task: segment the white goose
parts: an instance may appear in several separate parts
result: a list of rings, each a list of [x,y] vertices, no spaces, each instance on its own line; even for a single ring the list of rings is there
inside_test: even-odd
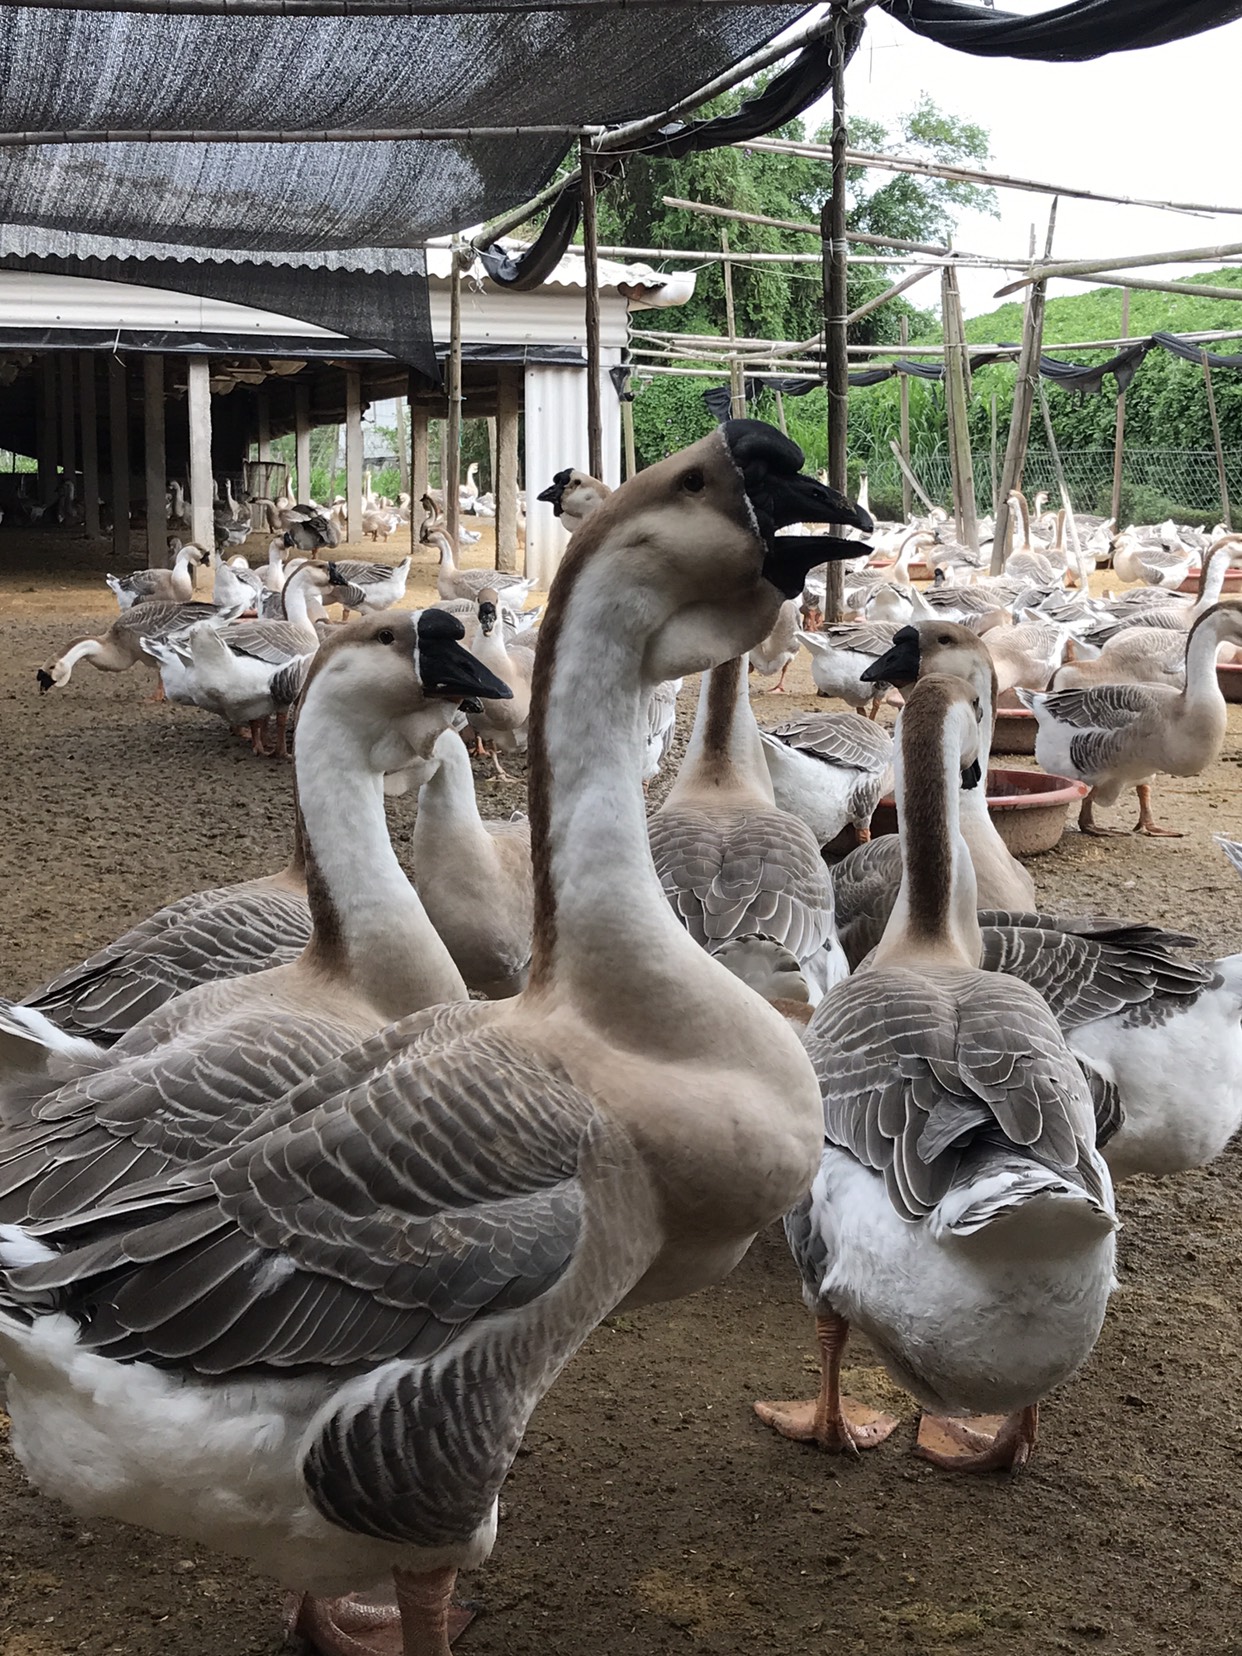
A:
[[[868,622],[830,624],[820,631],[799,631],[798,640],[811,656],[811,674],[819,696],[840,698],[856,710],[865,709],[868,718],[875,717],[888,686],[865,680],[864,675],[875,659],[889,649],[896,627],[890,624]]]
[[[898,729],[897,784],[903,869],[900,897],[872,961],[821,1001],[804,1037],[824,1095],[825,1148],[811,1195],[790,1213],[785,1228],[818,1329],[822,1361],[821,1393],[810,1404],[757,1403],[759,1416],[784,1434],[832,1449],[871,1447],[897,1424],[840,1396],[839,1367],[850,1325],[865,1331],[890,1374],[932,1412],[920,1428],[920,1453],[940,1465],[965,1470],[1022,1467],[1034,1448],[1040,1400],[1082,1366],[1098,1338],[1113,1281],[1115,1223],[1109,1172],[1094,1147],[1095,1119],[1087,1084],[1040,995],[1015,979],[982,971],[973,868],[959,825],[958,799],[980,782],[979,731],[987,711],[962,679],[932,676],[911,689]],[[991,1433],[962,1426],[954,1416],[1003,1414]]]
[[[353,560],[333,560],[326,565],[329,588],[323,599],[324,603],[339,602],[347,620],[351,610],[360,613],[378,613],[397,604],[405,594],[411,557],[407,557],[394,567]]]
[[[815,1001],[849,970],[834,930],[832,884],[813,833],[800,818],[778,808],[740,662],[731,660],[704,675],[690,745],[673,787],[648,824],[655,868],[672,906],[693,937],[710,952],[733,937],[760,934],[788,948],[798,959]]]
[[[761,730],[765,758],[777,806],[805,821],[821,848],[835,838],[848,824],[853,826],[860,842],[870,839],[869,823],[876,805],[892,781],[892,738],[883,727],[852,712],[801,715],[778,726]]]
[[[122,577],[107,574],[105,580],[117,599],[120,610],[124,612],[137,604],[153,602],[189,602],[194,596],[194,568],[211,562],[212,555],[192,543],[184,545],[174,542],[176,549],[172,567],[140,569]],[[229,602],[218,594],[216,602]]]
[[[535,587],[534,578],[490,569],[462,569],[457,566],[452,542],[443,530],[432,528],[425,533],[425,541],[437,547],[440,555],[437,576],[437,585],[440,598],[447,600],[463,598],[478,601],[480,591],[486,587],[499,592],[507,604],[518,607]]]
[[[9,1229],[0,1245],[0,1341],[14,1448],[35,1481],[83,1511],[116,1516],[248,1557],[292,1586],[331,1596],[393,1574],[406,1656],[448,1656],[448,1606],[457,1567],[482,1563],[495,1540],[498,1494],[533,1409],[582,1341],[616,1305],[673,1298],[719,1280],[807,1184],[823,1141],[818,1091],[806,1056],[781,1017],[698,948],[677,923],[651,869],[640,785],[642,707],[652,683],[742,654],[758,641],[825,543],[776,542],[771,527],[795,519],[866,518],[796,472],[801,452],[770,429],[739,420],[630,481],[563,559],[549,605],[532,718],[531,818],[537,906],[530,987],[511,1001],[440,1006],[379,1033],[280,1103],[241,1141],[174,1179],[117,1191],[125,1223],[74,1209],[65,1228]],[[324,1651],[344,1653],[365,1610],[320,1596],[303,1600],[297,1630]],[[332,774],[332,799],[351,798]]]

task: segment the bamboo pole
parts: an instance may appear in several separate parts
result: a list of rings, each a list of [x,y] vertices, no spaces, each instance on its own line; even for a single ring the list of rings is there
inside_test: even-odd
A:
[[[194,356],[189,359],[187,382],[187,412],[189,432],[189,481],[191,537],[197,545],[209,550],[214,544],[212,465],[212,413],[210,383],[210,362],[206,356]]]
[[[1123,452],[1126,410],[1126,392],[1119,391],[1116,408],[1111,507],[1111,515],[1115,531],[1120,528],[1121,491],[1122,487]],[[1129,334],[1129,312],[1130,296],[1129,289],[1122,289],[1121,319],[1121,333],[1123,338]]]
[[[59,357],[59,407],[61,427],[60,444],[60,459],[65,482],[76,496],[76,439],[74,369],[74,360],[72,352],[62,352]]]
[[[166,414],[164,367],[163,355],[147,352],[143,357],[144,455],[147,561],[149,567],[169,567],[167,512]]]
[[[585,272],[585,325],[586,341],[588,470],[593,477],[603,480],[603,468],[601,381],[601,351],[596,179],[593,156],[588,144],[584,140],[580,147],[583,241]]]
[[[1056,439],[1045,389],[1041,381],[1038,386],[1038,395],[1049,453],[1058,485],[1062,507],[1066,516],[1066,525],[1072,551],[1077,555],[1081,550],[1073,508],[1067,482]]]
[[[1242,295],[1242,289],[1198,283],[1153,280],[1126,274],[1120,275],[1101,274],[1094,276],[1080,276],[1065,279],[1087,283],[1093,286],[1109,286],[1175,294],[1180,296],[1191,295],[1197,298],[1206,298],[1237,302]]]
[[[395,428],[397,455],[399,491],[408,494],[410,485],[410,473],[407,443],[406,416],[406,397],[398,396],[395,401]],[[494,490],[494,476],[495,464],[493,456],[492,465],[491,485]]]
[[[788,431],[783,394],[779,388],[774,388],[774,395],[778,426],[783,435],[788,435]]]
[[[994,297],[1006,297],[1038,280],[1084,276],[1107,272],[1177,263],[1213,261],[1242,255],[1242,243],[1193,248],[1131,256],[1081,260],[1041,266],[999,290]]]
[[[729,343],[729,366],[731,413],[734,418],[746,418],[746,404],[744,380],[741,370],[740,359],[736,354],[736,319],[728,234],[726,230],[721,230],[721,243],[723,258],[722,266],[726,315]]]
[[[996,514],[999,481],[998,470],[997,396],[993,391],[990,401],[990,475],[992,512],[994,519]]]
[[[910,394],[909,379],[906,374],[899,374],[899,426],[901,454],[908,465],[910,449],[909,417],[910,413]],[[905,470],[901,470],[903,522],[908,522],[912,514],[912,497],[910,483]],[[899,337],[903,348],[908,340],[908,317],[903,314],[899,320]]]
[[[345,373],[346,389],[346,515],[347,537],[350,542],[360,543],[363,538],[363,451],[361,389],[361,375],[357,369],[347,369]]]
[[[637,469],[633,406],[632,400],[624,400],[621,405],[621,419],[623,436],[626,480],[636,475]]]
[[[1023,331],[1022,350],[1018,365],[1010,424],[1002,472],[1000,497],[995,507],[995,527],[990,568],[993,575],[1002,573],[1008,553],[1010,519],[1009,494],[1021,486],[1035,396],[1041,350],[1046,284],[1037,281],[1030,289]],[[1056,223],[1057,201],[1055,197],[1050,211],[1044,256],[1050,253]]]
[[[847,349],[852,357],[873,358],[908,356],[912,358],[943,358],[943,344],[916,345],[850,344]],[[723,335],[700,335],[675,331],[634,328],[631,334],[635,338],[686,342],[725,349],[728,343]],[[1133,342],[1135,335],[1108,339],[1060,342],[1056,346],[1057,351],[1115,349]],[[1242,338],[1242,329],[1189,331],[1176,336],[1188,343],[1212,343]],[[792,349],[792,342],[754,339],[743,336],[738,342],[741,347]],[[990,344],[972,347],[972,356],[985,352],[1018,357],[1021,347]],[[1242,301],[1242,288],[1236,293]]]
[[[122,567],[126,567],[130,552],[130,498],[128,396],[126,362],[114,353],[108,363],[110,466],[110,501],[113,517],[112,539],[113,555],[119,560],[126,560]]]
[[[821,252],[823,263],[823,308],[827,405],[828,485],[846,494],[848,488],[847,435],[848,423],[847,258],[846,227],[847,197],[847,123],[845,97],[846,20],[838,14],[834,19],[831,47],[831,191],[821,213]],[[828,621],[839,621],[843,611],[844,576],[840,561],[827,562],[825,612]]]
[[[950,448],[955,514],[959,539],[971,550],[978,550],[978,533],[973,464],[968,421],[967,353],[956,273],[946,268],[942,280],[942,310],[946,349],[946,406],[949,412]]]
[[[518,539],[518,476],[519,420],[523,375],[523,369],[518,364],[502,364],[498,370],[497,399],[497,478],[495,483],[496,519],[496,566],[499,570],[516,571]]]
[[[1195,215],[1242,215],[1242,206],[1226,206],[1114,195],[972,168],[927,162],[919,159],[849,149],[845,158],[848,165],[1002,188],[1009,188],[1047,195],[1166,210]],[[801,140],[757,138],[738,142],[732,147],[759,152],[792,154],[814,159],[825,159],[831,154],[829,146]]]
[[[890,440],[890,447],[897,461],[902,474],[929,512],[934,509],[932,501],[922,487],[910,463],[902,453],[899,444],[894,440]]]
[[[785,229],[796,233],[819,236],[819,226],[812,221],[799,221],[777,218],[712,204],[697,202],[666,196],[661,199],[664,206],[704,216],[719,217],[733,221],[757,226]],[[947,256],[951,250],[947,245],[921,243],[849,230],[846,237],[850,243],[889,248],[903,251]]]
[[[446,428],[444,454],[446,465],[442,483],[448,534],[454,548],[458,547],[460,506],[459,495],[462,408],[461,348],[462,342],[461,307],[461,285],[462,259],[460,238],[455,236],[452,245],[452,268],[450,294],[450,336],[448,362],[448,416]]]
[[[1222,521],[1227,528],[1231,528],[1231,514],[1224,454],[1215,400],[1211,368],[1206,350],[1201,349],[1200,353],[1215,450],[1222,509]]]

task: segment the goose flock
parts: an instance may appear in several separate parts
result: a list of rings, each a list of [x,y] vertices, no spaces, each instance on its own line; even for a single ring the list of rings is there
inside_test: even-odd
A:
[[[590,1333],[617,1308],[670,1300],[718,1283],[778,1218],[817,1334],[821,1385],[810,1401],[755,1402],[758,1417],[786,1437],[850,1453],[884,1443],[898,1423],[842,1392],[841,1360],[853,1326],[923,1410],[915,1452],[950,1472],[1020,1469],[1036,1449],[1040,1404],[1092,1355],[1114,1287],[1117,1180],[1172,1175],[1218,1156],[1242,1122],[1242,955],[1199,961],[1192,938],[1140,920],[1051,912],[990,821],[984,787],[1001,687],[1018,689],[1102,802],[1221,744],[1207,681],[1219,647],[1242,639],[1234,606],[1213,601],[1182,625],[1185,682],[1031,688],[1002,673],[993,632],[1060,626],[1083,592],[951,613],[903,587],[863,642],[814,629],[818,567],[868,556],[869,511],[805,474],[800,449],[759,421],[732,420],[614,490],[569,469],[545,493],[574,532],[541,616],[524,613],[530,583],[458,567],[451,541],[438,542],[440,603],[398,610],[406,572],[274,549],[252,582],[217,554],[215,604],[139,585],[104,638],[77,640],[39,672],[41,689],[65,684],[75,662],[158,665],[169,697],[209,708],[266,752],[266,720],[296,715],[289,861],[268,877],[184,896],[0,1013],[0,1347],[14,1451],[34,1484],[90,1518],[116,1518],[250,1561],[286,1590],[285,1627],[324,1656],[444,1656],[470,1614],[453,1600],[457,1573],[483,1564],[496,1541],[500,1493],[534,1409]],[[851,659],[823,681],[850,706],[758,727],[747,680],[787,669],[801,635]],[[481,816],[467,744],[481,757],[525,751],[528,814],[498,823]],[[701,674],[694,728],[673,787],[649,814],[644,788],[670,753],[678,689]],[[418,790],[410,878],[392,845],[385,795]],[[871,811],[891,785],[900,832],[871,838]],[[856,711],[892,694],[903,701],[894,734]],[[823,849],[844,833],[856,844],[830,867]]]

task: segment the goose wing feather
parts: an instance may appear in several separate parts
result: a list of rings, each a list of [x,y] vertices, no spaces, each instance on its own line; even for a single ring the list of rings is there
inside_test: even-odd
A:
[[[993,1148],[1011,1147],[1067,1178],[1086,1184],[1094,1195],[1098,1179],[1087,1158],[1094,1131],[1085,1081],[1048,1010],[1036,993],[1014,979],[962,970],[926,974],[898,968],[868,971],[837,986],[818,1008],[804,1039],[824,1095],[825,1137],[882,1176],[895,1211],[911,1221],[927,1217],[967,1171],[978,1141]]]
[[[138,1022],[177,995],[203,982],[235,978],[294,961],[310,937],[310,915],[304,896],[280,889],[223,887],[192,894],[160,909],[77,966],[67,969],[23,1001],[46,1014],[68,1032],[110,1046]]]
[[[306,650],[307,638],[302,629],[290,622],[281,620],[254,620],[229,624],[220,629],[220,635],[231,651],[279,667]]]
[[[876,723],[852,712],[836,714],[807,714],[770,728],[762,733],[778,739],[793,749],[833,765],[866,772],[881,771],[892,762],[893,744],[891,735]]]

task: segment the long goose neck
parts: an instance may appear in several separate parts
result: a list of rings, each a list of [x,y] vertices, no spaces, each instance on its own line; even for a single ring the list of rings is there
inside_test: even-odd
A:
[[[1011,506],[1016,503],[1022,529],[1022,546],[1017,550],[1031,552],[1029,508],[1025,495],[1021,491],[1014,490],[1010,497]]]
[[[309,617],[306,581],[295,577],[284,584],[281,593],[281,603],[286,619],[316,641],[318,637]]]
[[[656,679],[643,668],[657,595],[635,591],[597,557],[563,566],[545,614],[534,673],[528,735],[528,793],[534,889],[534,938],[527,996],[567,1000],[592,1027],[604,1030],[612,1046],[685,1058],[736,1051],[740,1032],[750,1028],[751,996],[738,981],[708,958],[677,920],[656,876],[649,845],[642,781],[647,732],[647,700]]]
[[[1225,706],[1216,673],[1216,656],[1218,645],[1218,635],[1213,616],[1210,612],[1194,622],[1187,642],[1185,670],[1185,686],[1182,693],[1185,704],[1192,708]]]
[[[432,535],[438,546],[440,555],[439,560],[440,567],[448,573],[452,574],[457,572],[454,549],[448,535],[442,531],[437,531]]]
[[[770,806],[774,799],[757,724],[749,700],[744,659],[738,656],[702,674],[695,720],[685,759],[666,803],[673,806],[690,794],[757,794]]]
[[[443,843],[445,836],[450,836],[453,842],[490,840],[478,809],[472,770],[465,744],[455,732],[440,739],[436,747],[437,767],[420,789],[413,838],[416,870],[434,843]]]
[[[961,747],[946,723],[944,705],[924,700],[904,710],[895,764],[903,874],[897,901],[876,953],[875,964],[908,965],[916,961],[978,968],[983,943],[977,921],[977,888],[972,860],[961,830]]]
[[[1203,614],[1220,600],[1230,563],[1231,545],[1219,544],[1210,550],[1204,560],[1200,576],[1199,591],[1192,613],[1196,618]]]
[[[428,1005],[467,997],[462,979],[393,852],[386,823],[381,770],[369,761],[366,742],[351,725],[348,710],[336,705],[323,685],[312,679],[300,712],[296,778],[306,882],[314,932],[303,959],[308,966],[365,997],[386,1022]]]

